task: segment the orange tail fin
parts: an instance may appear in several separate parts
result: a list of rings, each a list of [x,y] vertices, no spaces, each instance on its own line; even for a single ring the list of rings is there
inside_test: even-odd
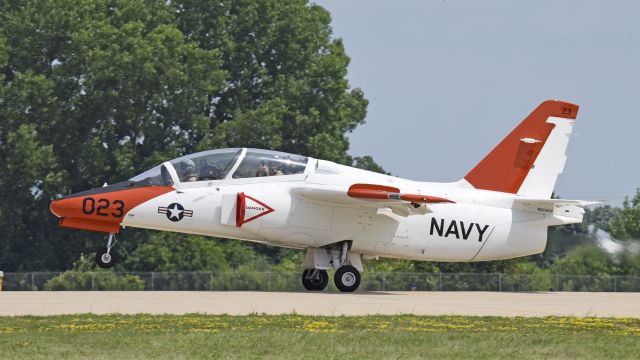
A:
[[[564,154],[572,128],[573,122],[577,115],[578,106],[567,102],[549,100],[542,103],[509,134],[481,161],[464,177],[474,188],[518,194],[529,197],[549,198],[553,190],[557,176],[563,170],[565,158]]]

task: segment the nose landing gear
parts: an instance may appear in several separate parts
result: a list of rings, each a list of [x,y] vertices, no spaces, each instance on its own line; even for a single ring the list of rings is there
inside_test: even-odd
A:
[[[95,261],[98,266],[102,268],[111,268],[115,263],[117,259],[117,254],[111,249],[116,245],[117,241],[114,234],[110,232],[106,248],[99,250],[96,255]]]

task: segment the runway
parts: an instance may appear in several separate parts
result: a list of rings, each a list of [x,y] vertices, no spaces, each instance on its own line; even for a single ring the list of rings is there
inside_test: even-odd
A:
[[[225,292],[38,292],[0,292],[0,315],[51,315],[87,313],[102,314],[116,313],[127,314],[147,313],[152,314],[175,314],[198,313],[239,315],[258,314],[349,315],[384,314],[389,315],[405,314],[428,315],[522,316],[529,317],[550,316],[568,316],[629,317],[640,318],[640,293],[539,292],[531,293],[485,292],[370,292],[350,294],[330,293]]]

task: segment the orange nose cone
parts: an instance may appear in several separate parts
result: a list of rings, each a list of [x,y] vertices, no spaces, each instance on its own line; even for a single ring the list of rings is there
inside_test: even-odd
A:
[[[82,200],[78,198],[61,198],[63,199],[54,200],[50,205],[50,211],[57,217],[61,219],[67,219],[72,218],[85,217],[82,210]]]
[[[174,190],[172,187],[158,186],[132,187],[130,183],[122,183],[74,194],[53,201],[50,205],[51,212],[60,219],[59,227],[111,233],[119,233],[120,225],[128,211],[144,202]]]
[[[64,203],[63,205],[64,200],[54,200],[50,205],[50,211],[56,216],[60,218],[64,218]]]
[[[106,213],[109,209],[102,209],[106,212],[99,211],[94,198],[90,197],[69,197],[53,201],[50,205],[50,209],[53,214],[59,218],[59,227],[111,233],[118,233],[122,216],[109,216],[111,213]],[[117,215],[124,215],[123,211],[114,213]],[[102,198],[102,203],[106,203],[108,200]]]

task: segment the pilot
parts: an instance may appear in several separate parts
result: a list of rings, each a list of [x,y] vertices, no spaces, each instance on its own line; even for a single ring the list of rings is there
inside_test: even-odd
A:
[[[221,170],[214,164],[210,164],[206,163],[202,168],[200,172],[200,176],[202,180],[218,180],[223,178],[224,177]]]
[[[195,164],[192,159],[188,159],[182,162],[182,176],[180,176],[181,181],[186,182],[191,182],[198,181],[198,179],[197,175],[195,171]]]
[[[261,162],[259,168],[256,173],[255,176],[255,177],[259,177],[270,176],[270,173],[269,168],[265,162]]]
[[[282,170],[281,164],[280,163],[272,162],[270,165],[270,175],[275,176],[285,175],[284,174],[284,172]]]

